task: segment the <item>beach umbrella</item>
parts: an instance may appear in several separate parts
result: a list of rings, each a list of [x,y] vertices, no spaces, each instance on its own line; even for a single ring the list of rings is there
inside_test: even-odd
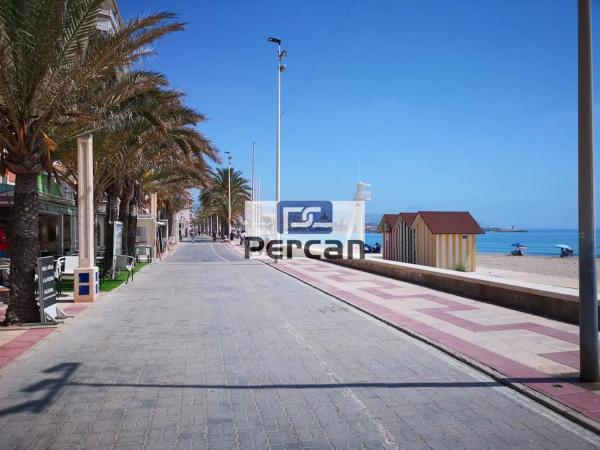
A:
[[[555,245],[556,248],[564,249],[569,250],[574,250],[571,247],[565,244],[558,244],[560,245]]]

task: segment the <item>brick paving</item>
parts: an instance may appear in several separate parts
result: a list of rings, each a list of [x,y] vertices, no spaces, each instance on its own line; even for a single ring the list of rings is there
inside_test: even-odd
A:
[[[3,367],[16,360],[36,345],[40,341],[58,329],[56,328],[26,328],[14,327],[4,328],[0,327],[0,369]],[[69,315],[75,317],[87,309],[89,305],[85,304],[61,304],[62,311]],[[4,320],[6,308],[3,304],[0,308],[0,322]]]
[[[40,342],[18,362],[0,368],[0,448],[225,448],[350,448],[492,448],[597,448],[600,442],[596,436],[436,350],[260,262],[246,261],[222,244],[186,243],[166,261],[145,267],[131,284],[95,303],[86,314],[71,321]]]
[[[577,382],[579,363],[578,327],[573,325],[423,287],[409,283],[310,259],[297,259],[278,263],[277,268],[402,328],[412,331],[446,346],[494,369],[506,376],[521,382],[596,421],[600,421],[600,397],[597,385],[582,385]]]

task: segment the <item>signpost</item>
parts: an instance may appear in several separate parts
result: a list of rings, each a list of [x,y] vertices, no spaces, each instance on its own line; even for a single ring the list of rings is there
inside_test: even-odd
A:
[[[123,254],[122,248],[123,228],[123,223],[118,221],[114,221],[113,242],[113,254],[114,256]]]
[[[54,259],[51,255],[48,257],[44,257],[38,258],[37,270],[38,282],[38,293],[40,313],[40,319],[42,324],[47,324],[45,309],[49,302],[52,304],[56,302],[55,281],[54,272],[55,274]]]

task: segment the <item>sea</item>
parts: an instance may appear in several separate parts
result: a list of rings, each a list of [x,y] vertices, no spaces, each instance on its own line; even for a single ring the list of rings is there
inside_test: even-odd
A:
[[[534,255],[553,256],[559,256],[560,250],[554,246],[561,244],[568,245],[573,248],[576,255],[578,252],[578,231],[574,229],[570,230],[560,229],[533,229],[526,232],[487,232],[483,235],[477,236],[477,249],[478,253],[485,253],[508,254],[513,248],[513,244],[521,244],[527,247],[526,254]],[[365,240],[367,244],[372,245],[378,242],[383,244],[382,235],[379,233],[365,233]],[[596,231],[597,255],[600,256],[600,232]]]

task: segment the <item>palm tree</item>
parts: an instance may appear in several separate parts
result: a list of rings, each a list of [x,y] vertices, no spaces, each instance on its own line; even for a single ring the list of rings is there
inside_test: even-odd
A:
[[[44,171],[51,170],[57,145],[52,132],[68,126],[74,134],[88,131],[98,115],[136,95],[147,87],[147,78],[142,76],[136,80],[126,76],[93,104],[80,101],[87,97],[89,92],[98,89],[98,80],[116,79],[128,67],[152,51],[150,45],[164,34],[183,29],[182,23],[172,23],[172,14],[164,13],[133,20],[115,32],[99,34],[96,30],[96,22],[103,0],[1,0],[0,5],[0,149],[0,172],[7,168],[16,174],[12,220],[10,224],[11,256],[10,278],[11,292],[5,324],[39,321],[39,313],[34,294],[34,276],[38,251],[38,195],[36,183],[37,176]]]
[[[185,106],[181,92],[162,89],[158,86],[141,93],[108,113],[109,125],[94,135],[94,150],[95,192],[100,194],[95,197],[96,207],[100,205],[102,193],[107,192],[108,206],[106,219],[107,243],[112,241],[112,223],[116,220],[123,222],[123,254],[134,256],[135,252],[138,207],[146,193],[153,192],[169,196],[175,188],[180,189],[205,185],[209,169],[204,158],[218,162],[217,150],[194,126],[204,120],[204,116]],[[75,146],[74,142],[58,155],[69,169],[69,178],[76,178],[77,166]],[[112,246],[106,247],[105,260],[108,264],[112,261]]]
[[[227,224],[229,215],[228,206],[229,178],[229,168],[222,167],[215,170],[211,177],[209,187],[203,190],[200,195],[200,199],[203,211],[205,215],[217,215],[222,224]],[[231,168],[231,210],[232,224],[236,219],[244,214],[245,208],[245,202],[250,200],[251,196],[251,190],[247,179],[244,178],[241,171],[237,171]]]
[[[115,172],[122,175],[116,177],[116,183],[120,188],[120,198],[119,219],[124,225],[123,251],[131,255],[135,250],[136,211],[141,195],[145,190],[145,183],[149,179],[154,179],[154,191],[159,185],[172,186],[193,183],[186,187],[200,186],[207,180],[208,168],[205,157],[217,163],[218,159],[217,151],[212,145],[195,127],[200,122],[205,120],[202,115],[184,105],[180,93],[169,91],[156,91],[148,93],[142,100],[136,115],[139,119],[133,128],[128,129],[123,141],[123,153],[120,166]]]

